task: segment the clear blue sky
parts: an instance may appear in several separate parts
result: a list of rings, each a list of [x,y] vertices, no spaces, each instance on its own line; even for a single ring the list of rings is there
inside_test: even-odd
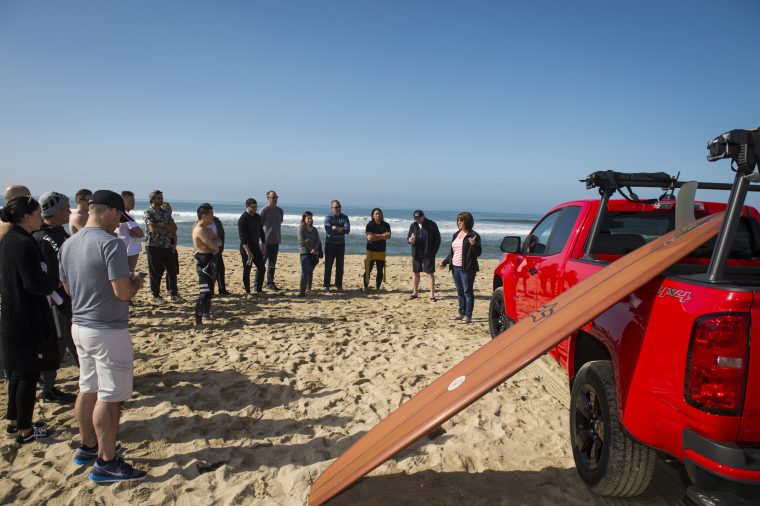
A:
[[[81,187],[131,189],[144,197],[152,187],[163,189],[167,199],[238,200],[276,188],[282,201],[316,203],[339,197],[344,203],[377,206],[541,212],[557,202],[590,195],[576,181],[595,169],[681,172],[683,179],[731,181],[728,163],[706,163],[705,140],[728,129],[760,127],[759,64],[760,2],[755,0],[701,1],[423,1],[136,1],[4,1],[0,3],[0,183],[25,182],[35,194],[51,189],[71,193]]]

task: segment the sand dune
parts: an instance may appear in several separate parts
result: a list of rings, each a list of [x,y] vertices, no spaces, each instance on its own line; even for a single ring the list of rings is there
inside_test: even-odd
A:
[[[234,295],[213,300],[214,322],[196,331],[192,313],[198,286],[190,250],[181,249],[180,287],[187,303],[151,307],[147,288],[139,294],[130,316],[135,352],[135,393],[124,406],[120,434],[126,459],[150,471],[146,482],[99,486],[87,480],[87,470],[71,463],[78,436],[72,408],[39,403],[36,415],[61,430],[48,444],[39,442],[20,447],[9,438],[0,442],[0,500],[5,504],[305,504],[310,483],[333,459],[396,407],[489,339],[486,319],[491,273],[497,262],[484,260],[476,284],[474,325],[458,325],[448,320],[456,311],[456,298],[448,271],[437,273],[442,299],[432,304],[424,297],[409,301],[411,261],[407,258],[391,257],[384,291],[361,292],[362,256],[347,256],[343,294],[318,290],[304,298],[296,298],[299,269],[295,254],[281,254],[276,278],[284,292],[255,304],[244,302],[238,254],[233,250],[225,252],[228,286]],[[360,504],[683,504],[685,484],[679,467],[660,461],[653,485],[644,495],[629,502],[599,498],[587,491],[575,472],[569,441],[567,379],[552,360],[545,356],[381,467],[332,502],[339,505]],[[78,371],[67,361],[59,374],[63,391],[76,392]],[[322,275],[321,263],[315,273],[315,289]],[[3,387],[0,404],[6,405],[7,395]],[[138,268],[147,270],[143,255]]]

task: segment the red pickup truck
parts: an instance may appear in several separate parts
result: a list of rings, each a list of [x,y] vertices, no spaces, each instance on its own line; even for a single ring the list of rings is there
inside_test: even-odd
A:
[[[646,285],[638,289],[549,351],[567,372],[571,384],[570,437],[576,466],[582,480],[597,494],[611,496],[634,496],[643,492],[651,480],[659,451],[683,461],[690,478],[689,497],[710,504],[760,500],[760,346],[751,342],[751,337],[760,335],[760,305],[753,302],[760,289],[760,213],[743,205],[745,192],[760,190],[745,170],[733,184],[699,183],[702,188],[733,189],[730,203],[694,202],[695,217],[726,211],[726,227],[731,227]],[[493,337],[613,260],[675,228],[674,189],[683,184],[666,174],[597,172],[588,177],[586,186],[598,188],[602,199],[571,201],[552,208],[525,239],[507,236],[502,242],[503,258],[494,273],[488,323]],[[633,187],[660,187],[666,192],[657,199],[641,200],[629,189]],[[626,199],[610,200],[612,193],[628,188],[631,193]]]

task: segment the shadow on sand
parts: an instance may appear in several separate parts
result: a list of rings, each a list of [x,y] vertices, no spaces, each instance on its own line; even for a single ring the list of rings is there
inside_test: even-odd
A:
[[[347,437],[339,437],[335,439],[324,437],[315,437],[303,443],[293,443],[290,439],[301,432],[294,431],[284,435],[279,443],[262,442],[242,443],[238,440],[230,440],[229,444],[222,447],[211,447],[183,454],[179,453],[172,456],[173,466],[163,474],[151,473],[148,479],[153,482],[165,482],[179,475],[185,480],[192,480],[207,472],[220,472],[226,474],[241,472],[253,472],[263,467],[276,469],[288,466],[307,466],[334,458],[349,448],[364,432]],[[237,437],[250,436],[252,432],[261,433],[261,437],[266,437],[277,431],[282,431],[284,427],[294,426],[306,431],[315,425],[330,426],[338,426],[348,423],[348,419],[337,417],[324,417],[316,420],[264,420],[248,421],[251,432],[246,434],[236,433]],[[167,461],[147,458],[133,458],[135,463],[151,468],[165,464]],[[228,420],[214,420],[223,423]]]
[[[128,403],[127,407],[157,406],[163,403],[174,405],[184,405],[195,411],[204,412],[227,411],[237,411],[249,406],[263,410],[269,409],[290,403],[302,398],[318,398],[340,392],[335,390],[300,391],[286,384],[260,383],[252,382],[247,375],[233,369],[220,371],[208,370],[182,371],[165,371],[135,375],[134,390],[140,393],[141,397]],[[270,372],[262,374],[261,380],[276,377],[282,379],[292,375],[279,373],[275,374]]]
[[[344,506],[360,504],[364,506],[399,505],[533,505],[586,505],[617,506],[650,505],[682,505],[691,504],[686,498],[686,489],[688,482],[683,475],[682,466],[659,461],[651,484],[642,495],[632,498],[608,498],[594,495],[583,484],[574,468],[566,469],[551,467],[536,471],[487,471],[479,473],[425,471],[413,474],[396,474],[365,478],[329,502],[329,506]]]

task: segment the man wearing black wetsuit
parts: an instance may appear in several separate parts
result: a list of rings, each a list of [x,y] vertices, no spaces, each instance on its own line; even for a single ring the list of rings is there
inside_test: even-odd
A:
[[[258,297],[263,289],[264,275],[265,264],[259,243],[265,244],[265,238],[264,231],[261,219],[257,212],[257,203],[255,199],[250,198],[245,201],[245,209],[238,221],[238,229],[240,241],[240,251],[243,264],[243,282],[247,298],[251,297],[250,276],[251,266],[256,265],[255,286],[254,297]]]
[[[391,236],[391,229],[388,223],[384,221],[381,208],[374,208],[371,213],[371,220],[366,224],[365,232],[367,239],[365,263],[364,284],[364,291],[368,290],[373,264],[377,266],[376,283],[376,289],[379,290],[384,279],[386,252],[386,242]]]
[[[55,192],[46,192],[40,198],[43,221],[41,228],[33,234],[40,246],[43,259],[48,268],[48,272],[58,272],[58,254],[63,243],[69,237],[62,225],[69,222],[70,208],[69,200],[65,195]],[[51,295],[52,302],[51,307],[58,338],[59,361],[63,359],[67,348],[78,368],[79,364],[76,347],[73,341],[71,333],[72,307],[70,297],[62,287],[58,287]],[[63,392],[54,387],[58,370],[41,371],[39,383],[42,392],[39,398],[44,402],[50,402],[60,404],[70,404],[76,400],[76,395]]]
[[[229,295],[230,293],[226,288],[225,271],[225,267],[223,259],[223,255],[225,240],[225,234],[223,225],[221,221],[218,217],[214,216],[212,230],[220,240],[222,244],[221,245],[218,254],[214,257],[217,263],[216,268],[216,281],[219,287],[218,294],[221,295]]]

